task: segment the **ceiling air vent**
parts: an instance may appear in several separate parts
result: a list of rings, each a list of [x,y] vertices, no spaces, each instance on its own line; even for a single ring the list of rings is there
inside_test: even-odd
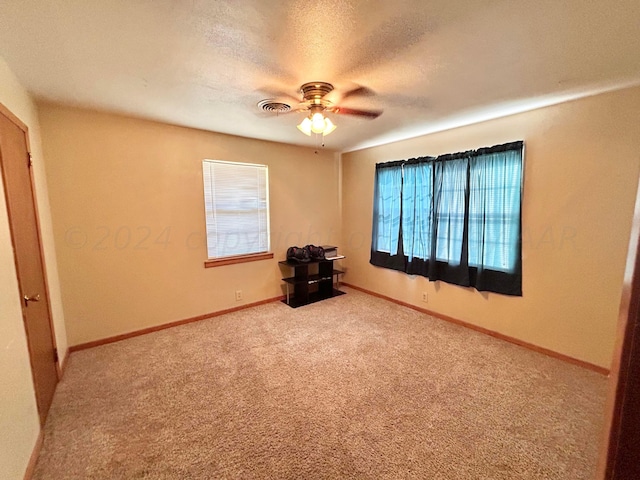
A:
[[[285,103],[279,102],[272,99],[266,99],[258,102],[258,106],[261,110],[272,113],[282,113],[287,112],[291,110],[291,106]]]

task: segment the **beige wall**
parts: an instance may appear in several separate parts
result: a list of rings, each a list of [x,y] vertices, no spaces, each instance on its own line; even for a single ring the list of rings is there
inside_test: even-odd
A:
[[[7,214],[3,183],[0,182],[0,280],[0,429],[0,476],[4,479],[22,479],[39,432],[39,423],[21,308],[20,298]],[[22,87],[1,57],[0,60],[0,102],[29,127],[29,135],[34,164],[35,187],[40,217],[43,244],[57,346],[64,357],[67,350],[66,338],[49,210],[47,187],[42,154],[37,110],[29,95]]]
[[[69,342],[73,345],[213,312],[282,295],[282,272],[277,262],[284,258],[287,246],[338,242],[340,230],[338,160],[333,153],[243,138],[184,128],[113,115],[41,104],[41,120],[53,219]],[[269,166],[271,225],[271,246],[276,258],[270,260],[205,269],[206,254],[202,173],[202,159],[261,163]],[[243,290],[243,301],[235,302],[235,290]]]
[[[348,272],[345,281],[361,287],[543,347],[608,368],[611,358],[640,162],[640,87],[583,99],[483,123],[343,155],[343,234]],[[523,297],[517,298],[477,291],[369,265],[374,171],[375,163],[418,156],[457,152],[521,139],[525,140],[525,175],[523,203]],[[428,304],[421,301],[422,291],[428,292]]]
[[[313,154],[314,150],[176,127],[107,114],[42,104],[41,117],[60,272],[70,344],[77,344],[265,299],[282,293],[277,262],[289,244],[338,243],[348,256],[346,281],[603,367],[609,365],[639,167],[640,131],[634,115],[640,105],[640,88],[596,96],[488,122],[343,155],[342,160],[328,152]],[[524,297],[514,298],[480,292],[374,267],[368,263],[374,164],[382,161],[465,150],[520,139],[526,140],[523,245]],[[204,158],[267,163],[270,167],[272,246],[276,259],[204,270],[205,246],[200,162]],[[233,291],[243,289],[244,301],[235,302]],[[428,292],[428,304],[419,301],[423,291]]]

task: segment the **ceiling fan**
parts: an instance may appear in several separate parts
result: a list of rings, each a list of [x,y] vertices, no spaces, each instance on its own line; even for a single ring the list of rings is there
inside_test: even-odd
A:
[[[302,94],[302,99],[293,111],[289,104],[272,99],[266,99],[259,102],[258,107],[265,111],[279,113],[286,113],[292,111],[309,113],[297,127],[303,133],[309,136],[313,133],[325,136],[334,131],[336,126],[326,115],[327,113],[344,114],[374,119],[382,114],[382,110],[361,110],[343,107],[334,104],[325,97],[335,89],[331,83],[317,81],[303,84],[298,91]],[[360,86],[347,92],[342,97],[342,101],[351,96],[362,95],[372,95],[372,91],[365,87]]]

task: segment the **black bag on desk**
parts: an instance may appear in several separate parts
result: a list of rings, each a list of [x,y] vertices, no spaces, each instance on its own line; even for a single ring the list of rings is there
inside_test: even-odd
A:
[[[310,253],[307,247],[301,248],[296,246],[288,247],[287,254],[287,261],[292,261],[305,263],[310,261],[311,258]]]
[[[325,252],[323,248],[319,246],[312,245],[308,245],[303,248],[308,249],[311,259],[316,260],[321,260],[325,259]]]

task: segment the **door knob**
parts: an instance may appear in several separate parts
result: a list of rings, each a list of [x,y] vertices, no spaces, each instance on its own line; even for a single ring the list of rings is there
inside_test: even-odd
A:
[[[36,302],[40,301],[40,295],[38,294],[32,296],[24,295],[23,299],[25,304],[25,307],[28,306],[28,302],[30,301],[32,302]]]

